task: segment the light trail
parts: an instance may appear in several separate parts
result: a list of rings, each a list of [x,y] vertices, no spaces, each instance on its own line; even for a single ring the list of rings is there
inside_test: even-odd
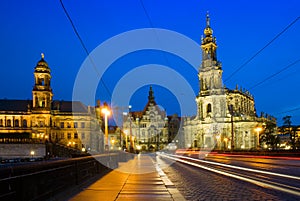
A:
[[[276,176],[288,178],[298,180],[300,180],[300,177],[288,175],[277,173],[254,169],[242,167],[236,166],[220,163],[209,161],[202,160],[188,157],[184,156],[170,155],[178,158],[184,158],[190,160],[196,161],[198,162],[210,164],[226,167],[242,170],[265,174]]]
[[[295,187],[282,184],[274,182],[268,181],[270,183],[267,183],[250,178],[246,178],[232,173],[226,172],[209,167],[181,159],[182,158],[199,162],[202,162],[215,165],[228,167],[242,170],[254,172],[276,176],[294,179],[300,180],[300,177],[290,176],[292,175],[286,175],[274,173],[263,171],[235,166],[225,164],[206,161],[204,161],[197,159],[181,156],[177,156],[163,153],[165,154],[158,153],[158,155],[173,160],[190,165],[204,169],[213,172],[230,177],[244,181],[266,188],[270,188],[284,192],[292,194],[298,196],[300,196],[300,189]],[[279,187],[282,186],[284,187]],[[296,190],[291,190],[294,189]]]

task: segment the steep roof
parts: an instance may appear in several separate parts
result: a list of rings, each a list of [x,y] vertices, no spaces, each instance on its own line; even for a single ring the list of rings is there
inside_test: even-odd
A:
[[[32,105],[32,101],[30,100],[16,100],[0,99],[0,111],[7,111],[20,112],[24,112],[28,111],[28,106],[31,107]]]

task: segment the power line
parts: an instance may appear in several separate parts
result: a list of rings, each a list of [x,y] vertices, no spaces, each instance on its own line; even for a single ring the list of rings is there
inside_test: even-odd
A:
[[[265,49],[271,44],[285,32],[299,20],[300,16],[299,16],[285,28],[270,41],[262,48],[251,57],[244,63],[240,66],[232,73],[226,78],[224,82],[226,82],[227,81],[237,73],[249,63]]]
[[[80,43],[84,50],[92,65],[98,76],[99,78],[100,76],[100,81],[103,85],[106,91],[107,91],[110,98],[112,97],[112,94],[100,75],[99,71],[98,71],[95,63],[90,55],[90,53],[84,43],[78,31],[77,30],[75,25],[63,3],[62,0],[60,0],[60,3],[62,7],[64,12],[68,19],[76,35],[80,42]]]
[[[284,71],[298,63],[300,60],[299,58],[298,60],[297,60],[283,68],[277,72],[269,76],[263,80],[259,82],[248,89],[250,90],[262,84],[268,80],[283,72]]]
[[[283,114],[295,111],[300,110],[300,107],[299,107],[289,110],[277,113],[274,114],[276,115]]]

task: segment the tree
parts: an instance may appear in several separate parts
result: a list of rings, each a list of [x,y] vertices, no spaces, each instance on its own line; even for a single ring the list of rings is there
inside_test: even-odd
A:
[[[280,142],[280,138],[276,135],[275,130],[276,132],[276,124],[273,122],[266,122],[264,131],[263,132],[260,137],[260,143],[265,142],[265,144],[270,146],[272,150],[276,150],[277,148],[277,146]]]
[[[291,116],[286,116],[284,117],[283,118],[283,129],[286,128],[287,128],[287,130],[285,134],[289,134],[290,138],[290,144],[292,145],[292,149],[295,150],[296,148],[296,135],[297,127],[293,126],[292,125]]]

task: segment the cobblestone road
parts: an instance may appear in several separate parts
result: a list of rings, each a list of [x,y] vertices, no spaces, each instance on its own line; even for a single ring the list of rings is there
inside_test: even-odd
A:
[[[264,200],[300,200],[300,197],[296,197],[292,195],[278,191],[263,188],[250,183],[227,177],[214,173],[194,167],[179,163],[173,163],[172,165],[164,169],[164,171],[170,179],[186,199],[190,201],[207,200],[255,200],[259,201]]]

